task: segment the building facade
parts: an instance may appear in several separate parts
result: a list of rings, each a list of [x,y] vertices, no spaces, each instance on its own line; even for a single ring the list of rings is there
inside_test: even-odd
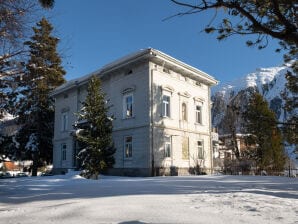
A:
[[[55,99],[55,127],[53,143],[54,147],[53,163],[54,171],[58,172],[77,167],[76,156],[78,149],[73,133],[73,124],[77,120],[76,113],[80,108],[86,96],[88,81],[92,75],[98,75],[102,81],[102,88],[112,106],[108,112],[116,118],[113,122],[113,141],[117,150],[114,156],[116,161],[114,168],[109,170],[110,174],[140,176],[163,175],[180,175],[187,174],[197,167],[210,174],[212,168],[211,115],[210,87],[217,84],[216,80],[207,74],[172,57],[157,50],[149,48],[129,55],[107,65],[93,73],[78,79],[72,80],[57,88],[52,94]]]

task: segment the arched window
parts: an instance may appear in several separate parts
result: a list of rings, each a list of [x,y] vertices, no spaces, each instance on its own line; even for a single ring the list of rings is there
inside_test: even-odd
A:
[[[187,107],[186,103],[182,103],[182,119],[183,121],[187,121]]]

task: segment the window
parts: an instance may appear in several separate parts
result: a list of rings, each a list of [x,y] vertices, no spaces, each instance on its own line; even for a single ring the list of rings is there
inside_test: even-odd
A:
[[[202,124],[202,106],[200,105],[196,105],[195,108],[196,119],[196,123]]]
[[[170,117],[170,96],[166,95],[163,95],[162,100],[162,116],[165,117]]]
[[[131,158],[132,156],[132,138],[131,136],[127,136],[126,138],[125,136],[124,150],[125,150],[124,154],[125,152],[125,158]]]
[[[171,157],[171,143],[170,142],[166,142],[164,148],[165,146],[164,150],[165,148],[165,157]]]
[[[61,143],[61,157],[64,162],[66,159],[66,152],[67,146],[64,142],[62,145]]]
[[[65,112],[63,113],[62,114],[61,129],[61,131],[66,131],[67,130],[68,122],[68,114],[69,113]]]
[[[187,107],[186,103],[182,103],[182,119],[183,121],[187,121]]]
[[[188,137],[183,137],[182,142],[182,159],[187,160],[189,159],[189,141]]]
[[[127,95],[124,95],[123,102],[123,118],[129,118],[133,117],[133,95],[131,94]]]
[[[203,141],[201,140],[199,141],[197,141],[198,155],[198,159],[204,159],[204,152]]]

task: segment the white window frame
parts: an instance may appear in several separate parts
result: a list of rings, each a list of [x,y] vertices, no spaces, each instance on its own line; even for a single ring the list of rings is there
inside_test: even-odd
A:
[[[163,117],[167,117],[170,118],[171,116],[171,94],[163,93],[162,98],[162,115]],[[165,96],[168,100],[168,101],[164,99]]]
[[[205,155],[204,150],[204,141],[202,140],[197,140],[196,144],[198,152],[198,159],[200,159],[204,160]]]
[[[201,124],[202,126],[203,122],[203,118],[202,114],[203,108],[203,104],[198,102],[196,102],[195,105],[195,123],[197,124]],[[198,110],[198,106],[200,109],[201,110]]]
[[[133,156],[133,137],[131,136],[125,136],[124,139],[124,158],[127,159],[131,159]],[[127,141],[130,137],[131,141],[129,142]]]
[[[68,112],[63,112],[61,115],[61,131],[67,131],[68,129]]]
[[[171,158],[172,152],[172,146],[170,141],[166,141],[164,145],[164,157],[167,158]]]
[[[62,161],[66,161],[67,159],[67,144],[66,143],[62,143],[61,146],[61,159]]]
[[[133,93],[129,93],[124,95],[123,96],[123,119],[131,118],[134,117],[134,98]],[[128,105],[127,100],[129,98],[131,97],[131,104]]]

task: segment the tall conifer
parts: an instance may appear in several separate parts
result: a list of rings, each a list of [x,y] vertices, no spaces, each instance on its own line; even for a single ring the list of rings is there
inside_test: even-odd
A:
[[[253,93],[248,106],[247,110],[244,114],[244,118],[246,122],[245,127],[247,133],[249,134],[247,138],[247,142],[251,145],[255,145],[254,151],[250,152],[251,156],[255,160],[258,167],[260,169],[279,171],[283,170],[285,163],[285,157],[283,144],[281,135],[280,131],[277,126],[277,120],[275,116],[274,112],[269,109],[268,104],[259,93]]]
[[[284,92],[283,95],[284,98],[286,103],[284,109],[288,112],[287,117],[287,122],[284,126],[283,128],[283,132],[288,143],[296,145],[295,146],[298,154],[298,99],[298,62],[297,60],[298,54],[295,59],[292,62],[292,66],[293,72],[288,71],[286,75],[286,77],[288,81],[286,84],[287,92]]]
[[[78,156],[82,163],[82,167],[86,172],[86,178],[92,178],[97,179],[99,174],[108,168],[113,166],[114,162],[114,158],[113,155],[116,149],[114,148],[112,140],[112,117],[108,117],[107,114],[110,107],[106,105],[105,94],[102,92],[100,79],[93,75],[89,82],[86,99],[81,110],[78,114],[78,118],[79,122],[74,126],[78,129],[77,134],[77,139],[82,147],[80,152],[79,152]]]
[[[20,143],[19,150],[23,152],[24,158],[33,160],[32,173],[34,177],[37,173],[37,168],[45,162],[48,163],[52,161],[52,143],[53,133],[54,113],[53,100],[49,95],[53,89],[65,82],[63,75],[66,73],[61,65],[61,59],[57,51],[58,38],[52,36],[53,26],[44,18],[39,22],[38,22],[36,27],[33,26],[34,34],[31,38],[31,40],[25,43],[29,47],[30,53],[30,58],[26,66],[26,71],[21,78],[22,88],[19,88],[21,97],[18,100],[18,109],[17,114],[19,123],[22,127],[17,134],[17,139]]]

